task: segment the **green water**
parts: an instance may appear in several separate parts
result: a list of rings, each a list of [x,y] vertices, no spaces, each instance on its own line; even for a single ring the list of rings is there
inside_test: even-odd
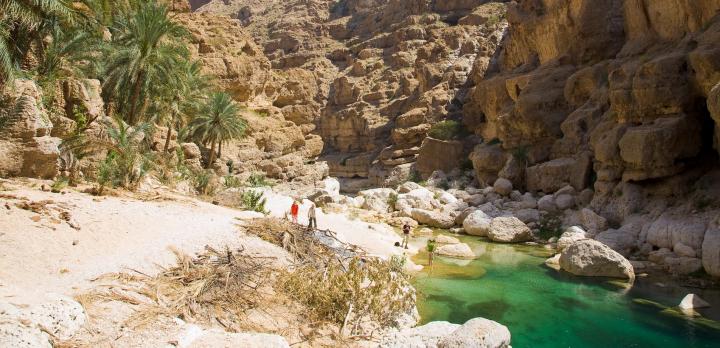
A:
[[[720,302],[720,290],[687,289],[639,279],[631,289],[621,287],[606,279],[577,277],[545,267],[544,260],[551,254],[542,247],[501,245],[486,242],[477,237],[461,236],[461,240],[469,244],[479,258],[472,262],[436,257],[433,267],[426,267],[415,279],[415,286],[419,292],[418,306],[423,322],[443,320],[461,324],[474,317],[483,317],[497,321],[507,326],[512,334],[512,344],[514,348],[537,347],[720,347],[720,324],[716,320],[720,320],[719,308],[702,311],[702,317],[692,319],[666,307],[676,306],[686,293],[694,292],[717,306]],[[419,264],[427,265],[427,254],[419,254],[413,260]],[[419,238],[415,243],[423,246],[425,241]]]

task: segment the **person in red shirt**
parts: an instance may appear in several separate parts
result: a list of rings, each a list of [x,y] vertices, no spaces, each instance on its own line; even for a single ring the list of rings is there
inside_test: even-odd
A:
[[[298,223],[299,205],[297,201],[295,199],[291,207],[291,210],[292,222],[296,224]]]

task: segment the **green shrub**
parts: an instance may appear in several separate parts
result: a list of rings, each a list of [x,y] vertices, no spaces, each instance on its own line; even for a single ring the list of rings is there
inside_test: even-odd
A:
[[[218,187],[218,183],[215,179],[215,175],[213,171],[208,169],[201,169],[199,170],[192,170],[189,178],[191,182],[193,187],[198,194],[205,195],[211,195],[216,192]]]
[[[452,140],[460,138],[466,135],[466,130],[464,126],[460,123],[456,121],[452,120],[447,120],[435,124],[431,128],[428,133],[430,137],[441,140]]]
[[[486,144],[489,145],[489,146],[502,144],[502,142],[501,140],[497,138],[493,138]]]
[[[248,178],[247,182],[248,186],[253,187],[269,187],[273,186],[273,183],[269,182],[267,178],[264,173],[254,173]]]
[[[63,189],[67,188],[69,183],[69,179],[64,177],[60,177],[55,180],[51,186],[51,192],[56,193],[60,193]]]
[[[529,151],[527,147],[528,146],[522,146],[513,150],[512,154],[514,158],[518,161],[523,163],[527,163],[529,158]]]
[[[252,190],[244,190],[242,193],[240,198],[241,200],[240,204],[243,209],[249,210],[265,214],[268,214],[265,207],[266,203],[263,192]]]
[[[242,186],[242,184],[241,180],[237,177],[230,175],[228,175],[224,177],[224,186],[227,188],[238,188]]]
[[[398,199],[398,194],[394,193],[391,193],[388,198],[387,202],[389,206],[393,208],[396,206]]]
[[[411,170],[408,175],[407,181],[411,182],[418,183],[422,182],[422,178],[420,173],[416,170]]]
[[[562,227],[562,222],[559,213],[548,213],[541,218],[539,222],[538,237],[542,238],[547,240],[553,237],[560,237],[563,232]]]

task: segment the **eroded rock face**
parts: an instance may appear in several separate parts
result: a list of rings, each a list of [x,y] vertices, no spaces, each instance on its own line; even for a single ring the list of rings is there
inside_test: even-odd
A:
[[[54,178],[58,173],[59,165],[58,159],[60,154],[59,147],[61,139],[51,136],[53,125],[46,111],[42,106],[41,92],[35,83],[29,80],[17,79],[11,86],[7,86],[0,96],[3,104],[7,104],[7,108],[0,108],[0,120],[2,124],[0,128],[0,176],[20,176],[50,179]]]
[[[635,276],[633,268],[629,261],[621,255],[602,243],[594,240],[584,239],[575,242],[571,244],[562,251],[559,261],[560,267],[564,270],[575,275],[586,276],[612,277],[617,278],[634,279]]]

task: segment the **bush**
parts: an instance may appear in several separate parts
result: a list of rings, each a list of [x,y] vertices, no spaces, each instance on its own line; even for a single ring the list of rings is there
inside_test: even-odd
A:
[[[291,296],[308,307],[311,318],[318,320],[326,320],[341,326],[341,330],[348,328],[351,336],[361,330],[360,324],[365,318],[384,326],[390,326],[402,315],[408,312],[414,305],[414,293],[405,274],[399,268],[401,264],[397,260],[387,261],[373,258],[365,259],[354,257],[346,264],[330,259],[324,268],[313,264],[302,266],[294,272],[285,274],[281,279],[281,287]]]
[[[398,194],[394,193],[391,193],[388,198],[387,200],[387,204],[394,209],[398,200]]]
[[[191,179],[193,186],[198,193],[204,195],[212,195],[217,189],[215,181],[213,179],[215,174],[210,170],[197,170],[192,172]]]
[[[56,193],[60,193],[63,189],[67,188],[69,183],[69,179],[64,177],[60,177],[55,180],[51,186],[51,192]]]
[[[416,170],[412,170],[408,175],[407,181],[417,183],[419,183],[423,181],[420,173]]]
[[[456,121],[452,120],[447,120],[438,123],[432,126],[428,133],[430,137],[441,140],[452,140],[460,138],[466,135],[466,130],[464,126],[460,123]]]
[[[268,214],[265,208],[266,202],[263,192],[252,190],[244,190],[242,193],[240,198],[241,200],[240,204],[243,209],[249,210],[257,212],[264,214]]]
[[[270,182],[268,180],[264,173],[254,173],[248,178],[247,182],[248,186],[253,187],[270,187],[274,185]]]
[[[242,186],[242,184],[241,180],[237,177],[230,175],[228,175],[224,177],[224,186],[227,188],[238,188]]]
[[[553,237],[559,237],[563,234],[562,226],[562,222],[559,213],[548,213],[541,218],[539,222],[538,237],[542,238],[547,240]]]

